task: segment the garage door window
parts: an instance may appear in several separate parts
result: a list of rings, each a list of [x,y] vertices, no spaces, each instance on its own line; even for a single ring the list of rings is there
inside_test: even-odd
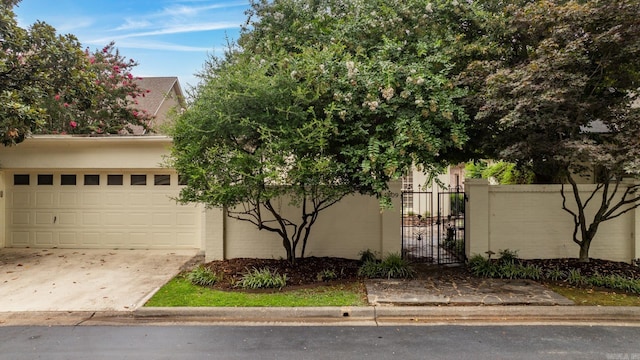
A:
[[[100,176],[98,175],[92,175],[86,174],[88,175],[84,175],[84,185],[99,185],[100,183]]]
[[[155,174],[157,175],[154,175],[154,185],[170,185],[170,175],[159,174]]]
[[[76,175],[74,174],[62,174],[61,177],[61,185],[76,185]]]
[[[30,185],[30,178],[29,174],[14,174],[14,185]]]
[[[37,178],[38,180],[38,185],[53,185],[53,175],[51,174],[38,174]]]
[[[132,174],[131,177],[131,185],[146,185],[146,175],[138,175]]]
[[[107,184],[108,185],[123,185],[123,175],[108,175]]]

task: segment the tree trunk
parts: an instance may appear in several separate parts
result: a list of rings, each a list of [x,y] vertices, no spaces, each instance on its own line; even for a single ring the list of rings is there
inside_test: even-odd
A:
[[[581,262],[585,263],[589,262],[589,247],[587,246],[581,245],[580,249],[579,258],[579,262]]]

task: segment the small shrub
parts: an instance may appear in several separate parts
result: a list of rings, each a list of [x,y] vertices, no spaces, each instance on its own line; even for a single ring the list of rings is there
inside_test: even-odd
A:
[[[368,278],[376,278],[380,277],[381,273],[381,269],[380,264],[379,262],[374,260],[375,261],[370,260],[363,263],[358,270],[358,276]]]
[[[369,262],[370,261],[377,262],[378,259],[375,252],[374,252],[369,249],[362,251],[359,253],[360,257],[360,261],[363,263]]]
[[[546,278],[547,278],[553,281],[559,281],[563,280],[568,276],[565,272],[561,270],[557,267],[554,268],[549,270],[545,273]]]
[[[511,279],[522,278],[522,268],[520,265],[513,262],[506,262],[499,265],[497,269],[497,276],[501,278]]]
[[[201,265],[186,274],[186,279],[190,282],[195,285],[204,286],[212,286],[217,282],[221,280],[219,276],[212,271],[211,269]]]
[[[381,276],[389,278],[411,278],[415,276],[415,271],[413,267],[410,262],[402,258],[398,253],[389,254],[379,265],[381,269]]]
[[[274,271],[274,272],[267,268],[258,269],[254,268],[242,277],[235,286],[245,289],[274,288],[280,289],[286,285],[286,275],[281,275]]]
[[[468,265],[470,270],[474,276],[481,277],[495,277],[498,272],[498,266],[493,262],[489,259],[484,258],[482,255],[476,254],[469,259]]]
[[[318,281],[328,281],[333,280],[337,278],[337,275],[335,271],[331,269],[325,269],[317,273],[316,277]]]
[[[533,265],[529,265],[525,266],[522,266],[522,276],[527,279],[536,280],[540,280],[543,276],[543,270],[541,267]]]
[[[568,275],[567,280],[570,284],[577,285],[582,285],[585,281],[585,280],[581,273],[579,269],[570,269]]]
[[[499,251],[500,259],[499,257],[499,262],[502,264],[510,263],[514,263],[518,262],[518,258],[517,251],[513,250],[505,249]]]
[[[389,254],[383,261],[371,260],[365,261],[358,270],[358,276],[369,278],[410,278],[415,276],[415,270],[409,261],[405,260],[398,254]]]

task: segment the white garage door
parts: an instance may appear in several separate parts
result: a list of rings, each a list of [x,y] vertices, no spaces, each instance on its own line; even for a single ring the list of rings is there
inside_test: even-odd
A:
[[[200,248],[200,208],[192,205],[180,206],[171,198],[178,194],[179,188],[177,174],[167,172],[115,172],[39,171],[35,172],[9,172],[6,178],[6,242],[9,247],[107,248],[137,249]]]

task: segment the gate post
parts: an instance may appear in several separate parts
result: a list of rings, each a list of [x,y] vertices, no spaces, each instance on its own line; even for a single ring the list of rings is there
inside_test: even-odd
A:
[[[489,214],[490,210],[489,203],[489,182],[485,179],[465,179],[465,190],[467,201],[465,214],[466,218],[465,225],[465,251],[467,258],[477,254],[485,256],[487,251],[490,250],[490,233]]]

